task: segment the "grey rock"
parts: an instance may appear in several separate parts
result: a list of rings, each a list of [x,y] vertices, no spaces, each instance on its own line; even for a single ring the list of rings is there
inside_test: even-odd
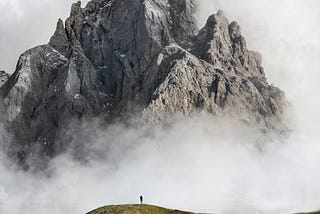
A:
[[[9,78],[9,74],[8,74],[4,71],[0,71],[0,88],[7,82]]]
[[[51,157],[64,150],[67,145],[68,125],[71,121],[79,121],[95,117],[104,118],[109,124],[114,120],[126,120],[134,115],[149,121],[162,121],[173,115],[190,115],[194,112],[208,112],[218,116],[231,115],[250,124],[259,126],[263,129],[278,129],[285,104],[284,92],[269,84],[266,79],[260,54],[247,49],[245,39],[241,36],[240,26],[235,22],[229,22],[222,12],[210,16],[205,26],[199,32],[193,16],[195,9],[193,0],[144,0],[91,0],[84,9],[79,1],[72,5],[70,16],[65,22],[59,20],[54,34],[51,38],[49,44],[34,48],[21,55],[16,70],[0,89],[10,130],[13,132],[19,149],[12,153],[21,154],[40,153]]]
[[[69,56],[70,45],[66,30],[65,29],[63,21],[60,19],[59,18],[57,25],[56,30],[54,34],[51,38],[49,43],[51,47],[52,47],[57,50],[62,54],[67,57]]]
[[[233,73],[223,71],[200,59],[180,47],[166,47],[159,56],[161,60],[158,72],[151,71],[151,75],[156,75],[147,79],[146,85],[151,83],[150,87],[156,85],[156,89],[152,90],[145,86],[146,91],[154,91],[151,97],[151,101],[145,111],[145,115],[156,121],[162,120],[164,116],[170,117],[174,114],[179,114],[188,115],[196,111],[203,111],[211,113],[215,115],[231,115],[247,122],[253,125],[258,125],[262,128],[275,129],[275,124],[271,121],[274,119],[280,121],[285,103],[284,98],[284,93],[277,88],[270,86],[261,79],[253,79],[242,76],[238,76]],[[158,81],[158,83],[152,83],[152,79]]]
[[[218,10],[217,15],[220,16],[224,16],[224,11],[222,10]]]

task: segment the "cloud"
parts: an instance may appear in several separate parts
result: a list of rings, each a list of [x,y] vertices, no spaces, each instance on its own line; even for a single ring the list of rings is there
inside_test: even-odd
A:
[[[47,171],[35,174],[20,171],[7,166],[8,162],[4,155],[0,155],[0,213],[53,213],[82,213],[106,204],[131,203],[139,203],[139,195],[143,194],[147,203],[201,212],[230,213],[289,213],[319,209],[320,187],[320,171],[318,166],[320,162],[319,129],[320,116],[319,112],[320,104],[317,93],[319,87],[320,63],[320,30],[317,26],[320,17],[319,2],[315,0],[259,0],[199,0],[199,9],[197,14],[199,25],[203,24],[208,16],[222,8],[230,20],[237,20],[242,27],[242,31],[247,40],[249,48],[261,52],[264,58],[264,65],[269,81],[284,89],[292,106],[287,118],[292,130],[287,136],[271,136],[263,135],[258,131],[228,119],[218,120],[202,116],[175,122],[167,127],[149,127],[131,128],[118,124],[108,128],[101,128],[91,123],[82,125],[82,135],[76,138],[70,151],[52,161]],[[71,1],[27,0],[5,1],[1,0],[0,4],[4,17],[0,22],[1,39],[0,44],[0,63],[9,68],[17,55],[28,47],[47,42],[54,29],[57,16],[67,17]],[[76,161],[71,156],[78,152],[79,144],[87,157],[87,162]]]
[[[1,14],[0,25],[0,68],[10,73],[14,72],[15,66],[19,56],[23,52],[28,49],[39,45],[46,44],[49,40],[55,29],[56,23],[59,17],[66,18],[69,14],[71,5],[75,0],[0,0],[0,7]],[[84,5],[89,1],[87,0],[81,2]]]
[[[307,136],[296,132],[284,137],[261,134],[259,131],[231,119],[214,119],[206,115],[174,122],[171,126],[155,127],[146,126],[130,128],[120,124],[104,129],[98,129],[95,123],[84,124],[80,130],[81,136],[75,136],[73,143],[83,146],[82,151],[86,152],[87,161],[75,161],[72,156],[76,150],[72,150],[52,161],[48,170],[34,174],[10,169],[0,165],[0,212],[16,214],[21,213],[84,213],[94,208],[108,204],[138,203],[138,197],[143,193],[146,203],[200,212],[229,213],[291,213],[307,210],[318,209],[320,193],[320,171],[317,164],[320,160],[316,141],[318,136]]]

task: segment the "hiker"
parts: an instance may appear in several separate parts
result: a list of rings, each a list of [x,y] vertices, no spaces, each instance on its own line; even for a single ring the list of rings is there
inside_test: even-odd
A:
[[[143,196],[141,194],[140,199],[140,204],[143,204]]]

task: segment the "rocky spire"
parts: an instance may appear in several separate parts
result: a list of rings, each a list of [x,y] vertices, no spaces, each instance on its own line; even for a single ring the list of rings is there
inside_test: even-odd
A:
[[[66,32],[63,21],[60,19],[59,18],[57,25],[56,30],[54,34],[51,38],[49,43],[51,47],[52,47],[61,53],[65,56],[68,57],[69,53],[70,45],[69,39]]]

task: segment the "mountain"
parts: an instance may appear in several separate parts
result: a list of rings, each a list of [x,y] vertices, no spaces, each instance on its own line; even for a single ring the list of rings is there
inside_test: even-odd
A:
[[[150,205],[119,205],[115,206],[108,206],[97,209],[88,213],[89,214],[124,214],[128,213],[133,214],[191,214],[193,213],[176,210],[172,210],[159,207]]]
[[[264,130],[281,130],[281,120],[286,102],[284,93],[276,87],[269,84],[266,78],[260,54],[249,50],[237,22],[229,22],[222,11],[212,15],[202,29],[198,29],[194,16],[196,6],[193,0],[91,0],[83,9],[80,2],[73,4],[70,15],[65,22],[59,19],[56,29],[48,44],[36,47],[23,53],[20,57],[15,71],[1,87],[2,109],[8,129],[14,137],[11,155],[23,161],[30,154],[36,152],[50,157],[66,149],[68,142],[64,137],[70,122],[81,121],[90,118],[98,118],[109,124],[115,121],[125,121],[133,117],[141,118],[145,121],[153,123],[170,119],[173,115],[188,116],[196,112],[205,112],[222,117],[226,115],[239,119],[250,125],[257,126]]]

